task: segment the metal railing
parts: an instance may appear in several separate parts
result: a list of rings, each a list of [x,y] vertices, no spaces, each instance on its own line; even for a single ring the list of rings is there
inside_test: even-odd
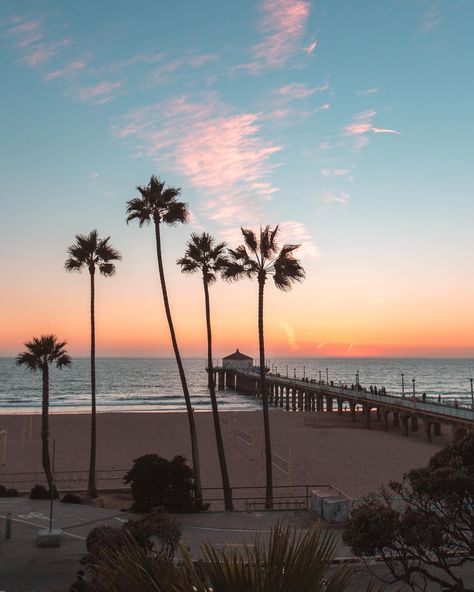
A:
[[[411,411],[422,411],[428,413],[445,417],[461,419],[467,421],[474,422],[474,410],[463,407],[442,403],[438,403],[434,401],[424,402],[412,396],[403,397],[395,395],[374,393],[333,385],[315,380],[306,380],[276,376],[271,374],[267,374],[267,383],[276,382],[319,391],[323,394],[327,394],[354,400],[363,400],[369,403],[384,404],[405,408]],[[258,375],[255,370],[239,370],[235,372],[249,375],[258,379]]]

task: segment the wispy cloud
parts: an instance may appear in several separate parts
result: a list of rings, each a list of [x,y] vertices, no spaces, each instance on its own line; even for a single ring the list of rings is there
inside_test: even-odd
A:
[[[325,83],[319,86],[311,87],[303,83],[290,83],[292,84],[285,85],[277,89],[277,93],[282,96],[289,99],[303,99],[307,98],[316,93],[327,91],[329,88],[329,83]]]
[[[210,95],[199,102],[192,102],[185,96],[136,110],[126,116],[121,125],[115,127],[114,132],[117,137],[134,139],[140,153],[165,163],[172,169],[186,176],[194,187],[210,196],[202,205],[202,209],[212,219],[223,224],[239,224],[254,219],[260,204],[269,199],[277,189],[266,179],[275,166],[271,162],[271,157],[283,148],[264,139],[261,133],[261,115],[257,113],[233,113],[214,96]]]
[[[86,61],[82,59],[73,60],[63,68],[53,70],[44,77],[45,80],[48,81],[58,78],[68,77],[80,71],[86,69],[87,65]]]
[[[372,127],[371,130],[373,133],[380,134],[392,134],[401,135],[401,132],[398,131],[393,129],[386,128],[382,128]]]
[[[364,148],[369,142],[368,136],[370,133],[377,134],[393,134],[400,135],[399,131],[392,129],[384,128],[380,128],[373,126],[373,120],[377,114],[377,112],[373,110],[367,110],[357,115],[354,121],[349,124],[345,127],[345,134],[349,136],[354,136],[355,140],[354,144],[356,148]]]
[[[331,190],[326,190],[319,196],[317,196],[318,199],[326,203],[334,203],[342,205],[348,205],[350,198],[350,194],[343,192],[335,192]]]
[[[102,81],[96,84],[79,88],[75,90],[68,91],[66,95],[77,99],[82,102],[89,102],[98,105],[104,104],[109,102],[115,98],[123,85],[119,82]]]
[[[280,327],[286,335],[287,341],[289,347],[292,351],[296,351],[300,349],[300,348],[296,340],[296,335],[293,327],[288,323],[284,321],[280,321],[279,324]]]
[[[373,87],[375,88],[370,88],[362,90],[356,92],[357,95],[362,96],[368,96],[372,95],[376,93],[380,90],[378,87]]]
[[[313,54],[318,44],[318,40],[314,40],[307,46],[303,48],[305,52],[309,55]]]
[[[194,54],[172,59],[155,68],[149,75],[148,80],[153,84],[168,84],[175,81],[181,77],[185,76],[185,72],[192,68],[200,68],[206,64],[214,61],[218,59],[217,54],[207,53],[202,54]],[[176,75],[177,71],[181,71],[181,76]]]
[[[423,32],[428,32],[434,29],[442,22],[441,9],[441,0],[436,0],[429,8],[425,10],[422,16],[421,24],[421,28]]]
[[[263,0],[262,6],[263,16],[260,27],[264,34],[263,40],[254,47],[254,59],[248,68],[256,72],[266,67],[278,67],[284,64],[298,49],[298,43],[305,31],[306,24],[310,11],[310,3],[305,0]]]
[[[21,56],[19,61],[33,68],[37,68],[49,62],[55,56],[59,53],[60,49],[71,44],[71,40],[67,37],[60,39],[52,40],[48,40],[45,35],[43,22],[38,19],[28,19],[20,16],[16,16],[11,19],[9,26],[7,26],[3,34],[7,38],[13,40],[14,47],[19,51]]]
[[[321,171],[322,176],[327,177],[343,177],[348,175],[352,172],[352,168],[322,168]]]

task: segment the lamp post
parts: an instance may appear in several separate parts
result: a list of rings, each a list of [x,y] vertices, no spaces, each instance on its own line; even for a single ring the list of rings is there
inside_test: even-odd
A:
[[[305,366],[303,366],[303,379],[305,379]]]
[[[470,378],[471,396],[471,410],[474,410],[474,393],[473,378]]]
[[[404,377],[404,373],[401,374],[402,382],[402,398],[405,398],[405,392]]]
[[[359,385],[359,369],[356,373],[356,387],[360,386]]]
[[[415,378],[412,379],[413,391],[413,401],[416,401],[416,395],[415,382]]]
[[[288,364],[286,364],[286,378],[288,378]]]
[[[319,383],[320,385],[322,381],[321,376],[321,370],[319,370]]]
[[[278,367],[276,366],[274,366],[274,373],[277,374],[278,372]]]
[[[328,372],[328,368],[326,368],[326,384],[329,384]]]

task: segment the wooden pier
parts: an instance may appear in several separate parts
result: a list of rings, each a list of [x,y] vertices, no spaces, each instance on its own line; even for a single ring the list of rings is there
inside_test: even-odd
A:
[[[403,435],[409,436],[411,432],[417,432],[421,429],[425,440],[431,442],[433,436],[440,436],[443,425],[453,430],[454,439],[458,439],[469,430],[474,429],[474,410],[440,403],[422,401],[416,398],[366,392],[358,384],[351,388],[329,385],[322,381],[287,378],[267,373],[266,378],[267,397],[269,405],[293,412],[324,413],[350,413],[351,421],[356,422],[358,417],[362,416],[365,428],[370,429],[373,421],[380,422],[382,430],[388,431],[390,425],[399,427]],[[228,388],[253,397],[261,397],[259,369],[243,370],[215,367],[211,370],[216,385],[220,390]]]

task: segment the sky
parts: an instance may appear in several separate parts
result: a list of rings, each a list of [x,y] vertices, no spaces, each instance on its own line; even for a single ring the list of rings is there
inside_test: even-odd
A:
[[[176,265],[190,233],[207,231],[234,247],[240,242],[239,228],[280,224],[280,242],[298,243],[307,279],[284,294],[268,282],[265,303],[265,332],[268,356],[474,356],[473,156],[474,54],[474,1],[468,0],[254,0],[228,1],[155,0],[83,2],[0,0],[0,208],[0,356],[15,355],[29,337],[52,332],[66,340],[72,355],[87,355],[89,344],[88,275],[64,272],[66,251],[76,235],[97,228],[123,254],[115,277],[97,280],[97,354],[104,356],[167,356],[172,354],[160,294],[152,229],[125,224],[125,204],[154,173],[180,188],[191,211],[191,223],[163,230],[163,249],[170,297],[180,345],[185,356],[206,355],[202,284],[198,276],[183,276]],[[257,285],[245,280],[231,285],[219,281],[211,290],[215,354],[221,357],[239,348],[252,356],[257,352]]]

